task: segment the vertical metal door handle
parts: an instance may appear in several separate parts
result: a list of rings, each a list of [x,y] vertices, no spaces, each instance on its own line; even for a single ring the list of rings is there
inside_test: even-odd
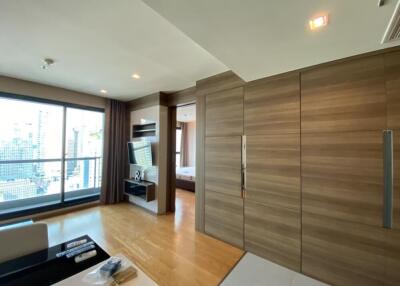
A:
[[[384,194],[383,207],[384,205],[383,214],[383,228],[392,228],[393,206],[393,130],[386,130],[383,132],[384,154]]]
[[[242,146],[241,151],[241,180],[242,198],[246,197],[245,196],[246,188],[246,169],[247,165],[246,150],[246,137],[247,136],[243,135],[241,141]]]

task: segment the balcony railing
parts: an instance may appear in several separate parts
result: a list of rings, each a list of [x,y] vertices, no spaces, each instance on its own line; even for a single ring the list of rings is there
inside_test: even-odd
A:
[[[101,183],[102,157],[80,157],[79,158],[49,159],[5,160],[0,161],[0,214],[31,208],[60,203],[86,197],[97,196],[100,191]]]

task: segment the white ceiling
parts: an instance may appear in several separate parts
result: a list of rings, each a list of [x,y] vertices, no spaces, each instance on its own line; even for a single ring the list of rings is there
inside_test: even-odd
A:
[[[192,105],[180,106],[182,107],[177,107],[177,121],[184,122],[191,122],[196,121],[196,105],[194,104],[190,104]]]
[[[214,75],[228,70],[224,65],[140,0],[120,0],[116,1],[102,0],[33,0],[0,0],[0,74],[66,88],[91,94],[100,95],[99,89],[106,89],[109,97],[125,100],[131,99],[160,91],[180,90],[194,85],[196,80]],[[42,60],[45,56],[56,59],[56,64],[48,70],[41,70]],[[134,73],[141,74],[141,80],[135,80],[130,77]]]
[[[378,8],[378,0],[337,0],[333,1],[307,0],[298,1],[290,0],[269,1],[263,0],[170,0],[166,1],[154,0],[143,0],[149,5],[245,80],[247,81],[329,61],[362,53],[380,49],[400,44],[398,42],[382,45],[380,43],[397,1],[393,0],[386,0],[384,7]],[[329,13],[330,24],[322,29],[312,32],[308,29],[308,20],[322,13]]]
[[[156,92],[180,90],[194,85],[195,81],[230,69],[247,81],[353,55],[397,45],[400,41],[381,46],[380,42],[395,6],[397,0],[387,0],[383,7],[377,8],[377,0],[340,0],[332,1],[310,0],[295,1],[291,0],[268,1],[264,0],[167,0],[120,0],[116,1],[100,0],[34,0],[0,0],[0,74],[66,88],[100,96],[100,89],[108,90],[107,97],[128,100]],[[330,18],[329,26],[312,33],[307,27],[309,18],[327,12]],[[48,70],[40,69],[44,57],[50,57],[56,59],[56,64]],[[131,78],[132,73],[139,73],[142,77],[139,81]]]

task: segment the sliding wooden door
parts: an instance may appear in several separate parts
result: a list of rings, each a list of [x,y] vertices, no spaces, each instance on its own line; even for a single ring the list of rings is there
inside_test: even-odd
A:
[[[243,247],[243,210],[241,164],[241,153],[243,126],[243,88],[240,87],[210,94],[206,96],[206,122],[205,155],[205,232],[224,241],[228,242],[241,248]]]
[[[249,251],[293,270],[300,271],[300,147],[300,107],[299,74],[295,73],[286,76],[256,81],[247,85],[245,91],[244,120],[246,140],[246,185],[245,208],[245,249]]]
[[[395,285],[400,285],[400,200],[400,52],[385,55],[385,73],[387,96],[387,119],[388,129],[393,131],[393,199],[393,215],[392,228],[386,231],[386,243],[387,247],[386,256],[386,285],[394,286]]]
[[[302,73],[302,86],[301,103],[301,129],[302,215],[302,271],[306,274],[334,285],[368,286],[385,285],[385,230],[382,226],[384,185],[383,138],[382,133],[386,126],[386,96],[384,74],[384,64],[382,55],[333,65]]]

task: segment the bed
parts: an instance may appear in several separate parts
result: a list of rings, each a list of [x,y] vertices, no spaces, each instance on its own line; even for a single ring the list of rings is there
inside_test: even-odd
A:
[[[178,188],[194,192],[195,190],[195,167],[179,167],[177,168],[176,169],[176,188]]]

